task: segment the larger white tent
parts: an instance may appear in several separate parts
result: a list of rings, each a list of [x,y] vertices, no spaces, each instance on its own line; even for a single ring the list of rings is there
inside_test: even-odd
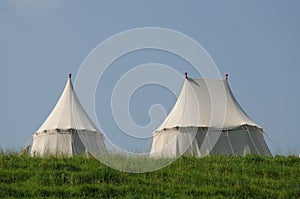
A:
[[[231,155],[229,154],[244,155],[250,153],[267,156],[272,156],[263,137],[263,129],[253,122],[242,109],[234,97],[230,89],[227,79],[194,79],[186,77],[182,90],[175,105],[168,116],[158,129],[153,134],[153,141],[150,156],[163,156],[172,157],[187,154],[200,157],[208,154],[212,154]]]
[[[41,127],[33,135],[33,143],[31,149],[31,156],[42,156],[50,154],[72,156],[76,154],[82,154],[89,152],[96,154],[106,152],[106,148],[104,142],[104,137],[90,119],[81,104],[73,88],[70,74],[63,92],[61,96],[53,110]]]

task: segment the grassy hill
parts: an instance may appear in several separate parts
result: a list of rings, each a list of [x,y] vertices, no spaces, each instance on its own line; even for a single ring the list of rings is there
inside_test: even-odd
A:
[[[88,159],[83,157],[65,158],[57,158],[53,157],[43,158],[18,157],[17,155],[9,154],[4,154],[0,156],[0,198],[107,198],[300,198],[300,158],[292,156],[284,157],[280,156],[272,158],[268,158],[251,155],[244,157],[235,156],[227,157],[217,156],[201,158],[183,157],[167,167],[160,170],[149,173],[137,174],[127,173],[115,170],[104,165],[98,161],[92,158]]]

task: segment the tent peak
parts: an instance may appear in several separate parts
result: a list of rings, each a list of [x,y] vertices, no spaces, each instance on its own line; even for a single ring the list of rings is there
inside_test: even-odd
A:
[[[225,76],[225,80],[228,80],[228,73],[226,73]]]
[[[69,72],[68,78],[71,79],[72,74],[70,73]]]
[[[188,73],[186,72],[184,73],[186,80],[188,77]]]

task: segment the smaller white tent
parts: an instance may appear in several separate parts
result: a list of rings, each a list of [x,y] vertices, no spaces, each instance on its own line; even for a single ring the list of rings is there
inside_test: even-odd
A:
[[[33,135],[33,143],[31,149],[31,156],[42,156],[51,154],[72,156],[76,154],[83,154],[90,152],[93,154],[100,154],[107,151],[104,142],[104,137],[90,119],[81,104],[73,88],[70,73],[68,80],[61,96],[53,110],[41,127]]]

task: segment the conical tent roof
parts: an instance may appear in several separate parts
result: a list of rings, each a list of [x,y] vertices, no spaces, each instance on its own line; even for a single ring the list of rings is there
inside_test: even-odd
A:
[[[234,97],[231,91],[227,80],[223,79],[198,79],[186,78],[181,92],[176,103],[168,116],[157,130],[179,126],[180,127],[186,127],[190,126],[201,127],[221,127],[230,128],[246,124],[259,127],[258,125],[250,119],[240,106]]]
[[[61,96],[56,105],[48,117],[42,125],[37,132],[48,130],[57,129],[79,129],[84,130],[82,129],[93,131],[97,131],[97,129],[91,120],[88,116],[81,104],[77,96],[75,91],[74,91],[71,79],[71,75],[70,74],[66,84]]]
[[[35,156],[36,155],[42,156],[48,154],[59,154],[71,156],[75,154],[82,154],[88,151],[93,154],[100,154],[107,151],[104,142],[104,137],[93,123],[85,111],[79,100],[73,87],[70,74],[61,96],[56,105],[48,117],[38,130],[33,135],[33,142],[31,150],[31,155]]]

